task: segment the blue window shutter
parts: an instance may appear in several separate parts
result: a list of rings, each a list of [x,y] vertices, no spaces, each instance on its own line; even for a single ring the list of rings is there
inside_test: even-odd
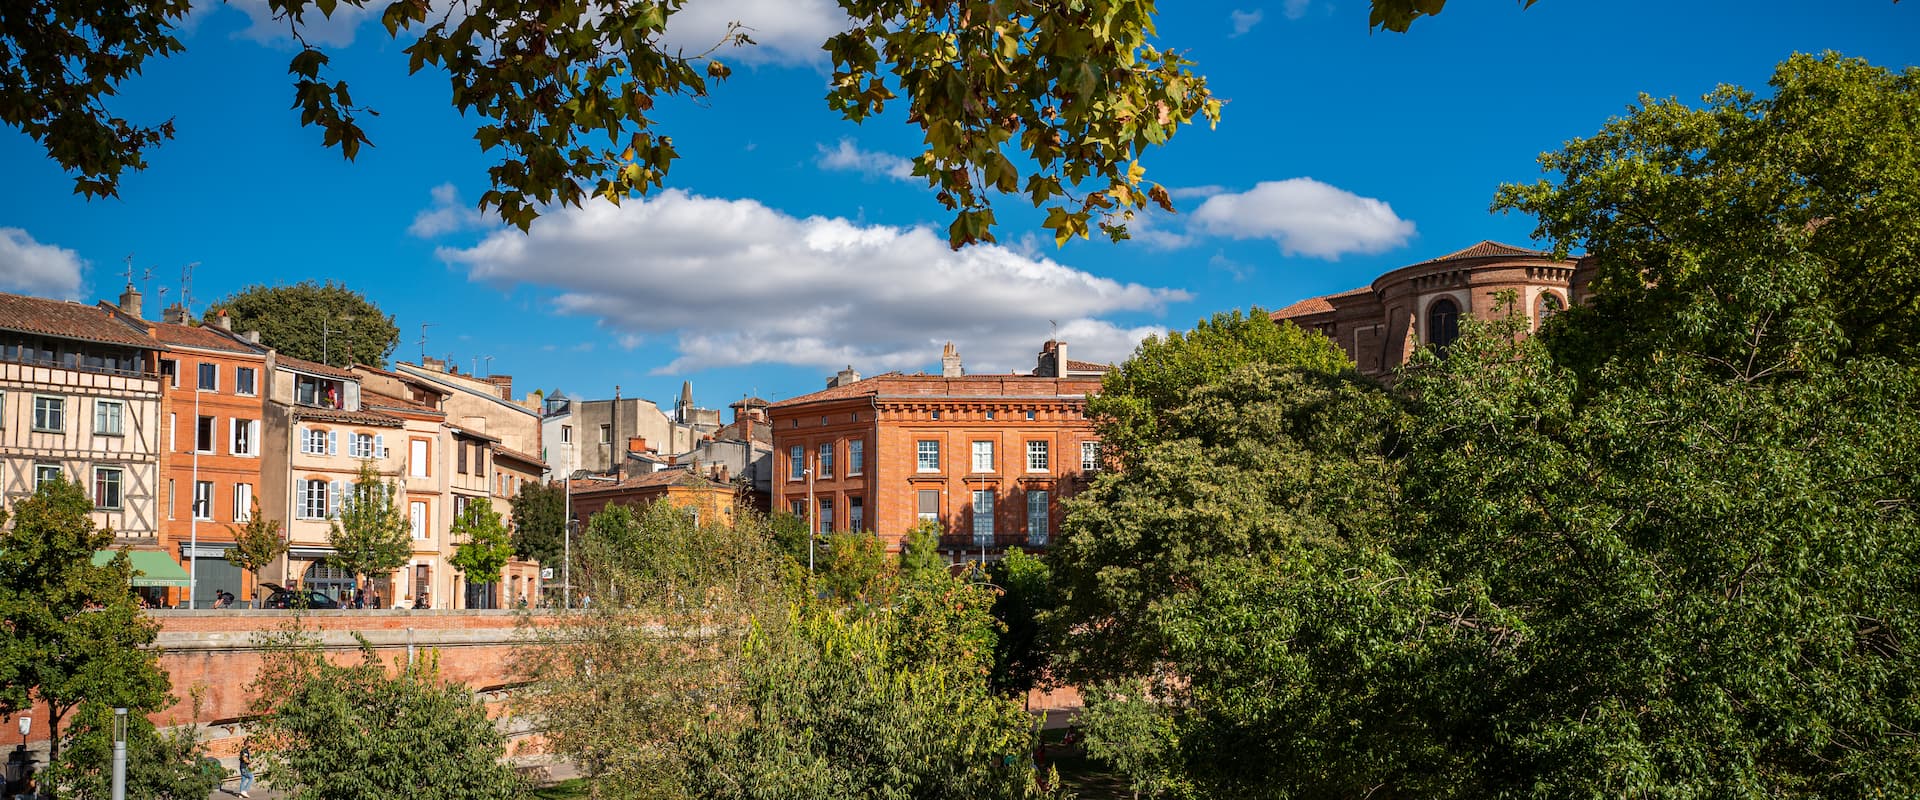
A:
[[[326,454],[330,456],[337,455],[337,431],[326,431]]]
[[[388,453],[384,441],[384,435],[376,434],[374,438],[374,457],[383,459],[387,457]]]

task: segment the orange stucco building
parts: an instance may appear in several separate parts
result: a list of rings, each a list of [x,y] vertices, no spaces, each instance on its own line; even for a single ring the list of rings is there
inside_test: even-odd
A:
[[[224,589],[242,600],[252,597],[254,579],[224,559],[234,540],[235,529],[257,512],[284,524],[284,518],[258,503],[263,483],[264,422],[272,370],[271,351],[247,337],[232,332],[221,314],[212,325],[189,325],[184,307],[166,309],[161,322],[152,325],[152,334],[169,348],[161,357],[162,407],[160,514],[160,544],[195,578],[192,606],[211,608],[217,592]],[[180,589],[169,600],[186,606],[186,592]]]

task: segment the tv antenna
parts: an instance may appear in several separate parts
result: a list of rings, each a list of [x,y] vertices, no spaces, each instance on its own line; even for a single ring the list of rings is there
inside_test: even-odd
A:
[[[486,371],[486,374],[491,375],[490,369],[491,370],[490,364],[494,357],[490,355],[480,357]],[[475,377],[479,377],[478,372]]]
[[[202,262],[195,261],[185,265],[182,272],[181,303],[190,319],[192,314],[191,305],[191,283],[193,270]]]
[[[427,335],[427,329],[433,325],[433,323],[420,323],[421,333],[418,343],[420,350],[420,354],[421,362],[423,366],[426,359],[425,350],[428,340]]]
[[[125,283],[130,287],[133,285],[134,255],[130,253],[125,257],[125,269],[123,273],[125,278]]]

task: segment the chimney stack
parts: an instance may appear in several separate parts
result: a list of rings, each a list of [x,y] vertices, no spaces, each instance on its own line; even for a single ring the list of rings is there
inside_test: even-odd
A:
[[[119,299],[118,307],[124,313],[136,319],[142,319],[142,295],[132,284],[128,284]]]
[[[1034,373],[1035,377],[1064,377],[1068,369],[1066,350],[1068,346],[1066,342],[1055,340],[1047,340],[1042,346]]]
[[[630,452],[648,453],[653,451],[647,445],[646,439],[641,436],[631,436],[628,440],[628,448]]]
[[[255,330],[251,330],[242,334],[242,338],[253,344],[259,344],[261,340],[261,335],[259,331]]]
[[[221,309],[216,318],[216,323],[221,330],[231,332],[231,321],[226,309]]]
[[[950,340],[944,347],[942,358],[942,378],[956,378],[964,375],[964,369],[962,365],[961,358],[954,344]]]
[[[840,371],[833,377],[828,379],[826,384],[827,388],[834,388],[851,384],[861,380],[860,374],[849,365],[844,369]]]
[[[184,325],[190,324],[189,312],[185,306],[178,304],[164,308],[162,321],[169,324]]]

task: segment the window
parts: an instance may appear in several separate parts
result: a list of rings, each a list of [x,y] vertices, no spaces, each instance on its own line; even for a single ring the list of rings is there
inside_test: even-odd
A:
[[[561,443],[572,443],[571,427],[570,425],[563,425],[561,428]]]
[[[425,478],[430,477],[430,442],[422,439],[415,439],[410,441],[409,465],[409,474],[415,477]]]
[[[468,448],[466,443],[462,442],[456,442],[456,471],[460,474],[468,474]]]
[[[34,468],[34,485],[36,492],[43,484],[61,479],[62,475],[59,466],[47,464],[36,464]]]
[[[834,511],[834,504],[832,498],[819,498],[817,502],[820,516],[820,533],[833,533],[836,517]]]
[[[931,489],[918,490],[917,503],[917,517],[919,521],[938,522],[940,491]]]
[[[215,441],[214,437],[215,425],[215,416],[199,416],[197,422],[196,431],[195,448],[197,452],[210,454],[215,452]]]
[[[37,431],[64,432],[64,397],[48,396],[35,396],[32,428]]]
[[[456,519],[463,514],[471,502],[471,498],[464,496],[455,496],[453,500],[453,514]]]
[[[824,427],[830,424],[829,421],[829,417],[824,414],[821,418],[821,426]]]
[[[599,427],[599,440],[601,444],[607,444],[611,443],[611,428],[610,424],[601,424]]]
[[[173,479],[168,479],[167,484],[167,502],[166,513],[169,520],[176,519],[175,509],[176,495],[176,481]]]
[[[257,447],[260,422],[256,420],[234,419],[230,421],[232,437],[232,454],[237,455],[253,456],[258,455]]]
[[[5,390],[0,390],[0,429],[4,429],[6,425],[6,415],[5,411],[6,405],[5,401],[6,395]]]
[[[1049,499],[1048,492],[1043,490],[1031,490],[1026,493],[1027,505],[1027,521],[1028,543],[1034,546],[1044,546],[1048,543],[1049,525]]]
[[[122,470],[114,467],[96,467],[94,471],[94,500],[97,507],[103,509],[121,509]]]
[[[942,416],[942,412],[939,410],[933,410],[931,413],[932,420],[937,421],[941,420]]]
[[[329,432],[320,429],[304,428],[301,439],[301,453],[311,455],[326,455]]]
[[[237,522],[244,522],[251,518],[253,502],[253,485],[246,483],[236,483],[233,489],[233,520]]]
[[[339,382],[310,376],[301,375],[296,377],[295,394],[295,402],[301,405],[332,408],[342,408],[342,394]]]
[[[1459,337],[1459,307],[1451,298],[1443,297],[1431,303],[1428,309],[1427,320],[1427,342],[1442,352]]]
[[[198,389],[209,391],[217,390],[218,364],[201,361],[198,365]]]
[[[983,547],[991,543],[994,535],[994,493],[990,490],[975,490],[972,494],[972,528],[974,545]]]
[[[327,517],[329,513],[330,488],[328,482],[321,480],[304,480],[298,482],[298,517],[302,519],[322,519]]]
[[[410,501],[409,506],[409,524],[412,537],[416,539],[424,539],[428,537],[428,504],[423,501]]]
[[[1080,443],[1081,455],[1081,471],[1086,472],[1094,472],[1099,470],[1100,446],[1100,441],[1084,441]]]
[[[938,472],[940,468],[940,443],[936,440],[918,440],[916,445],[917,465],[917,472]]]
[[[864,453],[863,440],[855,439],[848,442],[848,475],[861,475],[864,471]]]
[[[1037,414],[1034,410],[1027,410],[1025,413],[1025,419],[1028,421],[1035,421]]]
[[[865,532],[863,501],[861,497],[850,497],[849,502],[849,530],[855,532]]]
[[[1041,440],[1029,440],[1027,444],[1027,471],[1032,472],[1044,472],[1049,470],[1049,442]]]
[[[790,504],[791,513],[804,519],[807,515],[806,500],[793,500]]]
[[[972,471],[978,473],[993,472],[993,455],[994,445],[993,441],[973,441],[971,445],[972,449]]]
[[[179,386],[177,361],[172,359],[160,359],[160,371],[161,375],[167,382],[171,388],[178,388]]]
[[[789,480],[796,481],[804,478],[805,460],[805,448],[801,445],[792,445],[789,451]]]
[[[474,451],[473,460],[473,475],[485,477],[487,468],[487,449],[486,445],[477,442],[473,444]]]
[[[354,458],[363,459],[370,459],[374,457],[374,436],[364,433],[353,433],[350,437],[349,455]]]
[[[834,473],[834,448],[832,443],[821,443],[818,448],[819,478],[832,478]]]
[[[991,421],[996,419],[996,415],[994,410],[987,410],[985,413],[985,419]]]
[[[236,373],[235,390],[236,394],[247,396],[257,395],[256,382],[256,370],[251,367],[236,367]]]
[[[1548,319],[1565,309],[1565,304],[1558,294],[1552,291],[1542,290],[1536,298],[1534,314],[1534,324],[1536,329],[1545,324]]]
[[[121,401],[101,400],[96,400],[94,404],[94,434],[99,435],[107,435],[116,436],[123,435],[124,421],[124,405]]]
[[[192,512],[193,518],[199,520],[212,520],[212,507],[214,500],[214,483],[210,481],[196,481],[195,486],[194,498]]]

